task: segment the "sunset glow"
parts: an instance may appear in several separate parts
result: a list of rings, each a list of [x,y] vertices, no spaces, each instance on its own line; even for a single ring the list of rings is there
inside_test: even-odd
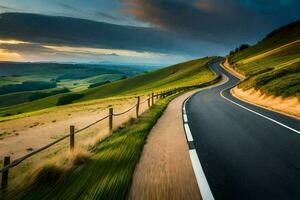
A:
[[[20,61],[22,60],[22,56],[20,54],[13,52],[8,52],[2,49],[0,49],[0,61]]]
[[[0,40],[0,44],[28,44],[28,42],[21,41],[17,40]]]
[[[73,53],[83,53],[103,55],[113,55],[129,57],[140,57],[149,58],[157,56],[163,56],[163,54],[147,52],[140,52],[128,50],[115,49],[111,49],[93,48],[79,47],[59,46],[49,46],[46,45],[43,47],[47,48],[62,52]]]

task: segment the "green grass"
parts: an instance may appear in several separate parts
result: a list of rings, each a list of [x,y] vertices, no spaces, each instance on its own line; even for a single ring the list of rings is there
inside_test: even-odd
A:
[[[212,60],[213,57],[208,58],[193,60],[188,62],[182,63],[158,70],[145,74],[133,77],[101,86],[100,87],[92,88],[83,92],[84,96],[80,101],[102,98],[120,95],[127,95],[139,93],[143,93],[151,91],[157,91],[167,89],[174,87],[188,86],[193,85],[199,84],[207,81],[212,78],[213,74],[211,71],[207,70],[207,67],[204,67],[208,61]]]
[[[4,95],[0,95],[0,108],[2,107],[6,107],[15,105],[20,104],[31,101],[31,98],[35,95],[39,94],[40,93],[47,94],[60,93],[64,93],[68,91],[61,88],[55,88],[53,89],[49,89],[30,91],[22,92],[18,92]],[[51,96],[50,94],[49,96]]]
[[[9,85],[18,85],[28,81],[51,82],[56,82],[57,86],[56,89],[63,88],[67,88],[73,92],[80,92],[88,89],[91,84],[107,81],[115,81],[120,79],[124,76],[130,77],[134,75],[143,73],[146,69],[145,67],[131,66],[121,66],[109,64],[110,65],[94,64],[70,64],[48,63],[22,63],[0,62],[0,88]],[[0,95],[0,106],[1,110],[0,116],[11,115],[15,115],[19,113],[25,113],[46,108],[53,107],[58,102],[53,102],[53,97],[45,100],[31,103],[28,99],[31,94],[38,91],[32,88],[31,86],[30,91],[20,91],[7,96],[3,91]],[[54,97],[55,101],[57,101],[59,97]],[[147,69],[152,70],[153,68],[149,66]],[[11,106],[7,109],[2,107],[7,107]],[[41,104],[38,106],[34,104]]]
[[[262,57],[254,57],[270,51],[287,44],[291,43],[300,39],[300,21],[293,23],[279,29],[270,34],[266,38],[255,45],[247,49],[237,53],[229,57],[229,62],[231,62],[238,71],[246,75],[247,79],[238,86],[246,90],[252,88],[258,89],[268,95],[287,97],[300,97],[300,43],[295,43],[279,50],[279,51],[271,53]],[[245,62],[250,58],[253,58],[257,58],[249,62]]]
[[[287,97],[291,96],[295,96],[300,97],[300,62],[296,63],[287,67],[285,67],[275,70],[274,69],[270,71],[253,76],[244,82],[242,82],[239,86],[245,89],[249,89],[253,87],[256,89],[260,89],[261,90],[265,93],[270,95]]]
[[[237,67],[239,71],[243,72],[246,76],[251,76],[258,73],[266,68],[271,67],[277,69],[275,68],[279,68],[282,66],[286,63],[295,59],[300,58],[300,43],[293,45],[290,47],[281,51],[265,57],[248,63],[246,64],[237,64],[236,67]],[[242,61],[244,60],[239,60]]]
[[[252,56],[254,56],[281,46],[283,45],[297,40],[300,39],[300,21],[291,24],[289,24],[279,29],[274,31],[274,32],[269,34],[266,38],[259,42],[255,45],[232,56],[231,59],[235,62],[237,62]]]
[[[71,167],[67,167],[48,164],[32,175],[25,187],[20,190],[15,190],[7,195],[7,199],[24,199],[28,200],[39,199],[125,199],[131,184],[135,167],[138,162],[146,139],[148,134],[165,109],[167,105],[176,95],[173,95],[157,102],[150,110],[145,113],[137,120],[132,120],[125,128],[115,131],[112,136],[98,143],[90,149],[91,153],[89,156],[76,158],[73,162]]]
[[[194,85],[211,80],[215,76],[206,66],[207,62],[215,58],[216,57],[211,57],[207,58],[204,58],[182,63],[158,70],[122,80],[116,81],[112,83],[97,87],[88,89],[80,92],[84,97],[74,102],[83,102],[89,100],[125,96],[132,96],[138,94],[144,94],[151,91],[157,91],[164,90],[175,87],[187,86]],[[37,100],[3,108],[0,108],[0,120],[6,120],[1,116],[10,115],[15,115],[21,113],[27,113],[44,109],[56,106],[59,98],[64,94],[61,94]]]
[[[127,197],[128,190],[131,184],[133,172],[138,161],[146,139],[149,132],[163,112],[167,105],[176,95],[158,101],[150,110],[146,112],[137,120],[132,120],[114,132],[114,134],[99,142],[89,149],[89,154],[85,155],[78,155],[75,159],[65,160],[66,158],[52,156],[51,159],[60,159],[60,162],[51,162],[36,170],[36,166],[26,162],[22,163],[23,167],[12,169],[10,175],[15,177],[19,180],[11,180],[9,190],[5,199],[102,199],[123,199]],[[196,65],[202,77],[187,83],[196,83],[203,87],[209,84],[215,83],[218,79],[206,66],[207,60],[203,62],[192,61],[200,65]],[[188,81],[187,78],[197,76],[194,74],[190,74],[184,78],[176,80],[179,86],[186,86],[186,83],[181,83],[178,81]],[[173,81],[166,84],[168,87],[172,87]],[[23,177],[18,179],[18,173]],[[27,170],[31,171],[29,175]],[[183,64],[178,66],[184,67]],[[19,186],[21,182],[22,187]]]

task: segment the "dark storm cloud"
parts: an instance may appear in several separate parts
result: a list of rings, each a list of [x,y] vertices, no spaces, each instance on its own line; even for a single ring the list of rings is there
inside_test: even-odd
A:
[[[299,2],[291,0],[256,0],[252,1],[248,0],[192,0],[188,1],[180,0],[122,0],[125,4],[124,10],[138,19],[151,24],[159,28],[176,32],[188,37],[217,42],[230,44],[237,43],[244,41],[253,41],[258,39],[268,32],[280,26],[295,20],[299,17]]]
[[[61,45],[65,45],[83,47],[108,48],[113,49],[123,49],[139,51],[170,52],[182,52],[188,50],[190,47],[186,42],[180,41],[170,34],[170,33],[149,28],[126,26],[114,25],[106,23],[96,22],[87,20],[63,17],[56,17],[31,14],[12,13],[0,14],[0,39],[14,39],[34,43]]]
[[[0,39],[13,39],[26,41],[39,46],[28,46],[29,51],[34,52],[35,48],[43,47],[43,45],[63,45],[67,46],[133,50],[142,52],[147,51],[171,54],[189,57],[213,55],[223,55],[242,43],[253,43],[261,39],[270,32],[279,27],[299,19],[300,0],[294,0],[109,0],[89,0],[64,1],[52,0],[47,1],[39,0],[28,0],[26,5],[20,1],[12,0],[0,5],[2,12],[14,9],[23,9],[27,12],[42,13],[50,16],[32,14],[10,13],[0,14]],[[57,15],[68,16],[59,18]],[[48,49],[41,49],[42,52]],[[140,27],[128,26],[135,25]]]
[[[120,19],[116,17],[114,17],[114,16],[101,11],[94,11],[93,14],[94,12],[95,16],[108,19],[114,21],[120,21]]]

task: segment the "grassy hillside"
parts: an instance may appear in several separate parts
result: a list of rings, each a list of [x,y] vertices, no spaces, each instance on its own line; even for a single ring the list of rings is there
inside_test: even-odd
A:
[[[247,89],[254,87],[261,90],[267,94],[287,97],[292,96],[296,96],[300,97],[300,21],[297,21],[272,32],[264,39],[253,46],[229,56],[229,61],[234,67],[238,71],[244,74],[248,78],[239,86]]]
[[[69,90],[72,92],[78,92],[83,91],[96,84],[107,82],[111,82],[143,73],[148,70],[153,70],[157,67],[135,65],[131,66],[116,64],[72,64],[50,63],[24,63],[4,62],[0,62],[0,108],[11,106],[16,106],[20,104],[32,101],[32,96],[43,98],[66,92],[61,90]],[[63,91],[61,92],[53,92],[55,91]]]
[[[158,70],[152,72],[137,76],[133,77],[120,81],[115,82],[102,86],[90,89],[84,92],[84,97],[80,101],[114,96],[119,95],[129,95],[139,93],[143,93],[151,91],[156,91],[163,90],[174,87],[187,86],[199,84],[203,82],[207,81],[212,78],[213,73],[206,69],[208,67],[204,67],[207,62],[213,58],[204,58],[182,63]]]
[[[27,176],[21,187],[11,186],[5,199],[109,199],[126,199],[128,191],[130,187],[135,167],[139,160],[146,139],[149,132],[163,112],[169,102],[179,94],[176,94],[160,100],[140,117],[136,119],[131,120],[120,128],[116,129],[112,135],[89,148],[87,153],[81,154],[65,158],[60,156],[60,162],[49,162],[37,168],[33,166],[29,168],[33,170]],[[111,95],[116,95],[117,91],[124,95],[138,92],[142,93],[149,89],[159,90],[174,87],[193,85],[198,85],[215,79],[216,77],[209,69],[206,64],[211,58],[205,58],[177,65],[151,73],[146,74],[110,84],[109,88],[113,89]],[[108,90],[107,86],[100,86],[95,92],[102,90]],[[91,97],[85,93],[87,99],[92,98],[103,97],[99,95]]]
[[[5,199],[24,199],[28,200],[43,199],[126,199],[127,193],[130,187],[135,167],[138,161],[146,139],[149,132],[163,112],[169,101],[175,97],[170,97],[161,100],[150,110],[144,114],[137,120],[129,122],[126,128],[114,132],[114,134],[103,141],[98,143],[90,150],[91,154],[82,156],[82,155],[77,156],[73,161],[65,166],[60,166],[49,164],[40,169],[30,176],[29,180],[21,190],[12,190]]]
[[[49,96],[55,95],[56,94],[69,92],[69,90],[65,88],[57,88],[53,89],[49,89],[33,91],[18,92],[10,94],[2,95],[0,95],[0,107],[5,107],[13,105],[22,104],[20,103],[28,102],[43,98]]]
[[[210,57],[191,61],[175,65],[165,68],[126,79],[117,81],[107,84],[85,90],[79,93],[83,95],[83,97],[73,102],[82,102],[84,101],[102,98],[126,96],[131,96],[137,94],[143,94],[148,93],[151,91],[159,91],[174,87],[187,86],[199,84],[211,80],[215,75],[207,68],[206,63],[215,57]],[[59,94],[53,96],[12,106],[0,108],[0,116],[6,116],[13,115],[35,111],[56,106],[60,98],[67,94]],[[70,94],[77,94],[74,92]]]

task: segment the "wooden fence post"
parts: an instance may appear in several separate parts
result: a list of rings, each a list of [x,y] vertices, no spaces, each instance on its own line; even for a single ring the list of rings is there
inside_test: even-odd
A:
[[[109,107],[109,131],[111,132],[113,129],[113,109],[110,105]]]
[[[8,185],[8,177],[9,169],[5,170],[7,171],[2,172],[2,176],[1,189],[6,189]],[[5,156],[4,159],[4,167],[8,166],[10,163],[10,156]]]
[[[140,100],[140,96],[138,96],[137,99],[136,114],[137,119],[139,115],[139,110]]]
[[[154,104],[154,93],[152,91],[152,107]]]
[[[73,151],[74,150],[75,142],[75,127],[76,126],[72,125],[70,127],[70,151]]]
[[[148,96],[148,108],[152,107],[151,106],[150,102],[150,98],[151,98],[149,94]]]

